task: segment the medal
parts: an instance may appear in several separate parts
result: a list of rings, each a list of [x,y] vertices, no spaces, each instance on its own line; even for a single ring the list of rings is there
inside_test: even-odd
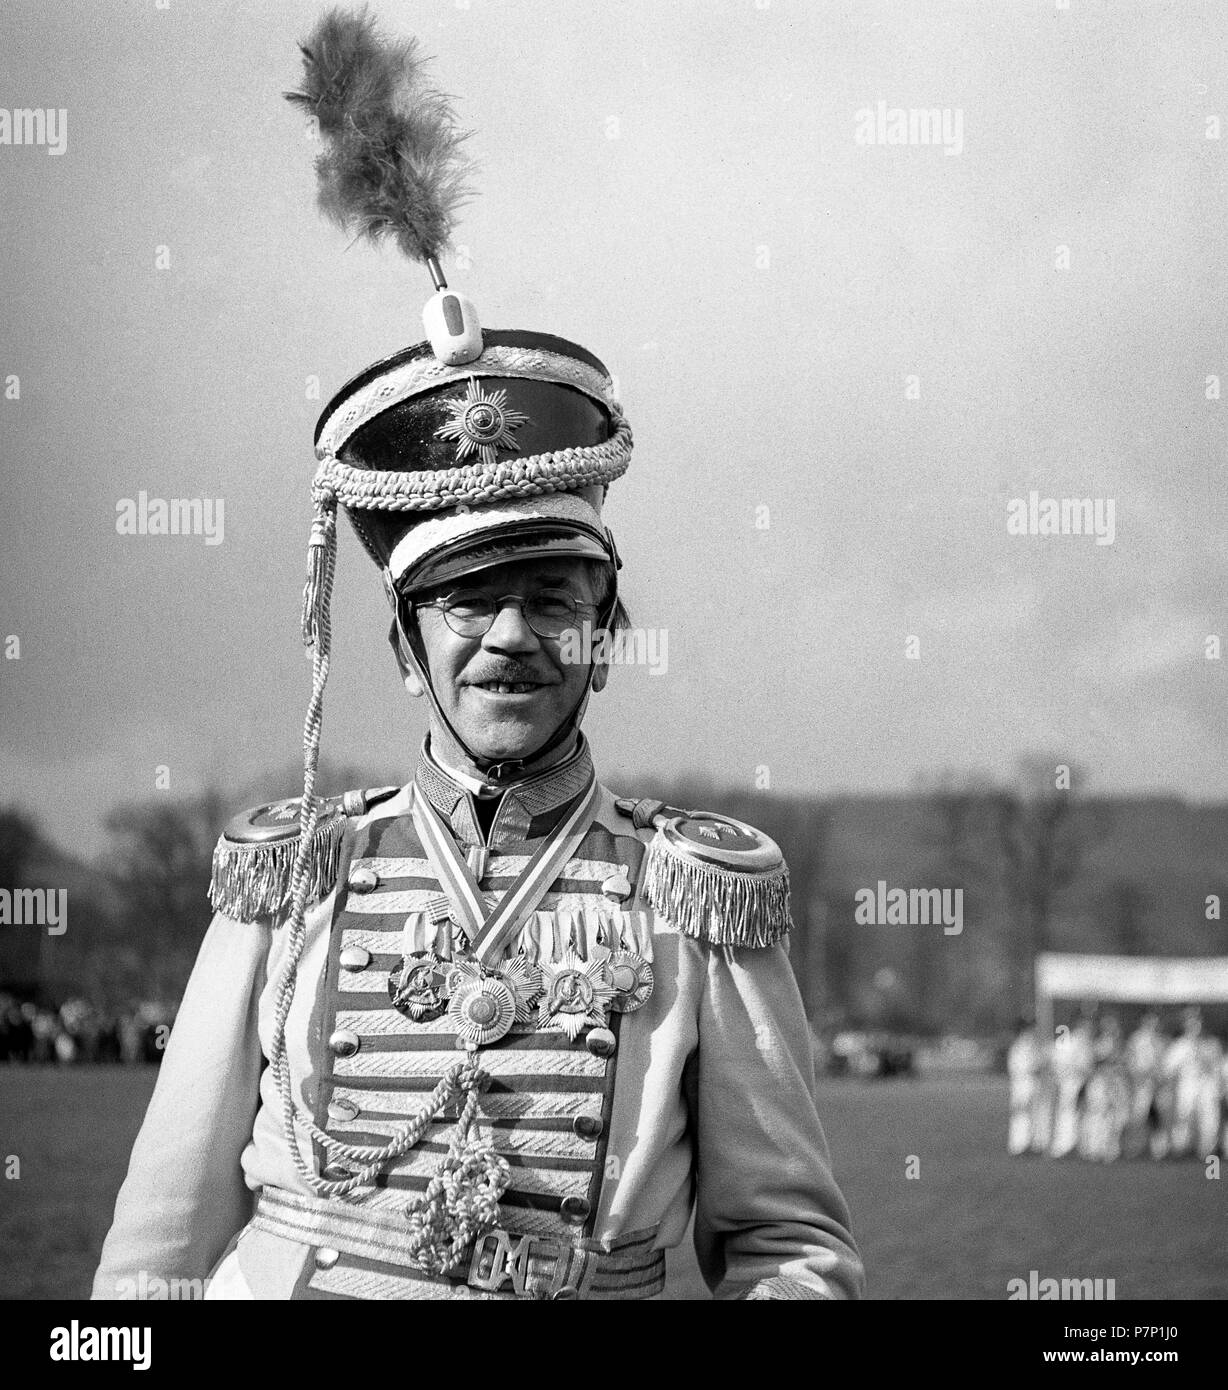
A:
[[[621,1013],[630,1013],[640,1008],[651,995],[654,984],[653,971],[648,961],[634,951],[618,949],[611,952],[605,963],[611,985],[616,992],[610,1004],[611,1009]]]
[[[514,1023],[529,1023],[534,1016],[533,1005],[541,991],[540,972],[521,954],[498,969],[488,969],[469,956],[456,959],[447,971],[443,991],[449,999],[449,1014],[458,1024],[458,1033],[466,1039],[487,1044],[503,1036]],[[485,994],[495,1001],[495,1012],[486,1004],[472,1002],[475,994]],[[512,1017],[505,1027],[501,1026],[507,997],[512,1001]],[[486,1033],[497,1025],[501,1030],[479,1039],[473,1029]]]
[[[531,964],[523,954],[519,954],[500,969],[499,976],[512,991],[516,1004],[515,1023],[530,1023],[534,1017],[536,1002],[542,991],[541,971]]]
[[[434,956],[426,953],[403,955],[400,966],[390,971],[388,978],[388,991],[392,1006],[415,1023],[434,1020],[442,1015],[446,1006],[440,990],[441,980],[439,963]]]
[[[452,994],[448,1006],[448,1013],[459,1037],[478,1046],[485,1046],[497,1041],[507,1033],[516,1019],[516,999],[511,988],[497,977],[464,980]]]
[[[539,1007],[541,1024],[557,1024],[572,1041],[587,1027],[602,1027],[606,1020],[606,1011],[615,993],[606,980],[606,968],[603,960],[582,961],[569,946],[559,964],[542,963],[541,968],[543,994]]]

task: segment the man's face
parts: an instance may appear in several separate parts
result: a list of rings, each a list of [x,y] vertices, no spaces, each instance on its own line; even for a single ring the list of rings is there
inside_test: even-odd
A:
[[[531,757],[579,703],[588,678],[589,665],[562,661],[559,639],[539,636],[530,626],[520,606],[509,603],[497,610],[491,628],[482,636],[465,638],[451,629],[439,608],[417,608],[416,617],[436,699],[449,721],[473,753],[495,761]],[[496,600],[512,595],[525,600],[541,590],[564,590],[579,604],[595,604],[597,597],[583,561],[562,559],[515,561],[466,575],[441,589],[415,597],[431,599],[465,590],[487,595]],[[576,622],[595,622],[594,610],[581,608]],[[432,741],[450,744],[445,730],[432,729]]]

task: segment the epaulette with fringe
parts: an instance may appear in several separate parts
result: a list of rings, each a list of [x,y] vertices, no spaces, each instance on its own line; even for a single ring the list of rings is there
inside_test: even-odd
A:
[[[226,826],[214,849],[209,897],[214,910],[241,922],[279,913],[291,905],[293,872],[299,845],[300,800],[292,799],[265,804],[239,813]],[[343,831],[347,816],[358,816],[399,789],[395,787],[353,791],[323,799],[308,861],[308,902],[315,902],[327,895],[335,884],[339,868]]]
[[[773,840],[745,823],[713,813],[681,810],[657,801],[619,799],[615,806],[639,829],[657,829],[647,849],[643,880],[645,895],[653,908],[685,934],[713,945],[760,948],[773,945],[791,930],[788,869],[781,851]]]

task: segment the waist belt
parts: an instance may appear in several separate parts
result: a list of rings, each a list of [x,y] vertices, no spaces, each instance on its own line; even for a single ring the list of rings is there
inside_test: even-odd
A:
[[[616,1250],[606,1251],[594,1240],[575,1241],[494,1228],[473,1242],[467,1262],[436,1277],[417,1266],[408,1250],[409,1231],[403,1220],[383,1212],[266,1187],[260,1193],[250,1226],[270,1234],[317,1247],[317,1265],[333,1271],[341,1255],[396,1268],[384,1287],[405,1290],[385,1296],[430,1299],[448,1295],[442,1287],[475,1289],[490,1299],[638,1299],[656,1295],[664,1287],[665,1267],[664,1252],[651,1248],[656,1229],[625,1239]]]

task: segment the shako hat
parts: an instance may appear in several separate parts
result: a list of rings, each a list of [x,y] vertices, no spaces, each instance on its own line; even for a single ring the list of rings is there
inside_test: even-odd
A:
[[[485,330],[478,356],[455,365],[440,359],[430,342],[418,343],[370,367],[349,382],[327,406],[316,429],[317,454],[367,552],[402,592],[442,584],[466,572],[510,559],[562,554],[617,563],[617,552],[600,513],[606,487],[628,467],[631,433],[614,396],[611,378],[599,359],[571,342],[543,333]]]
[[[326,147],[317,160],[320,209],[343,228],[375,243],[390,238],[405,255],[427,267],[436,291],[423,310],[426,339],[372,365],[348,382],[325,409],[316,428],[316,504],[341,503],[368,552],[400,592],[441,584],[470,570],[510,559],[565,554],[617,563],[617,552],[600,515],[605,488],[629,466],[632,436],[603,363],[582,347],[549,334],[521,331],[483,331],[473,302],[447,284],[440,262],[469,189],[470,165],[451,105],[428,81],[415,39],[385,40],[368,14],[333,10],[324,16],[304,46],[304,86],[288,98],[311,113]]]

